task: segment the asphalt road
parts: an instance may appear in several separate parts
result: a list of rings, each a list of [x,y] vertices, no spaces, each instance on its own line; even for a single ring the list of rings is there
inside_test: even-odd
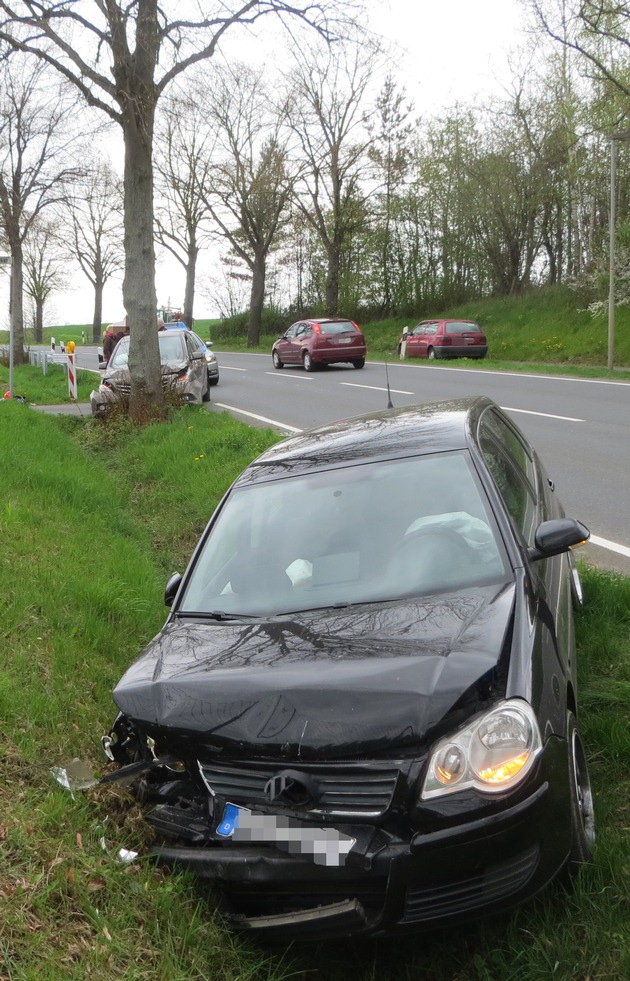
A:
[[[269,425],[288,433],[387,407],[389,397],[395,407],[416,403],[485,393],[507,410],[537,449],[569,514],[580,519],[591,529],[592,539],[583,554],[589,561],[630,576],[630,511],[628,504],[630,473],[630,383],[477,370],[440,364],[368,362],[363,370],[339,365],[309,374],[300,368],[273,369],[270,355],[219,353],[220,384],[211,391],[210,411],[229,411],[253,425]],[[96,348],[79,348],[78,366],[97,370]]]

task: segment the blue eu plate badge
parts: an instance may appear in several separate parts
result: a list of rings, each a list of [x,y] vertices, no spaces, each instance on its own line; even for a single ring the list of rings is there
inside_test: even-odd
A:
[[[231,837],[238,826],[238,820],[240,808],[228,802],[225,807],[223,817],[216,830],[216,833],[224,837]]]

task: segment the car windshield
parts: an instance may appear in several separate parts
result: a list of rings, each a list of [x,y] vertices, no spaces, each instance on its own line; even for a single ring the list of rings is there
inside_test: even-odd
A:
[[[158,335],[161,362],[187,360],[187,355],[183,343],[182,335],[178,333],[168,334],[161,331]],[[129,358],[129,337],[124,337],[118,344],[109,363],[109,369],[114,370],[127,367]]]
[[[161,362],[186,360],[187,357],[183,341],[183,335],[178,332],[168,333],[170,332],[160,332],[158,336]]]
[[[324,334],[338,334],[350,332],[355,332],[357,329],[354,323],[349,321],[345,321],[343,322],[323,322],[319,324],[321,333]]]
[[[441,454],[375,463],[279,479],[235,489],[227,500],[193,567],[177,612],[273,615],[302,610],[384,601],[502,581],[507,571],[495,524],[482,495],[467,452]]]

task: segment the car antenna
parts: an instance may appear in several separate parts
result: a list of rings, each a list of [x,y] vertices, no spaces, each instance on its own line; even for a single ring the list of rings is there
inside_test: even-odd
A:
[[[386,372],[387,390],[388,396],[387,409],[394,408],[391,398],[391,395],[389,382],[388,371],[388,364],[386,361],[385,366]]]

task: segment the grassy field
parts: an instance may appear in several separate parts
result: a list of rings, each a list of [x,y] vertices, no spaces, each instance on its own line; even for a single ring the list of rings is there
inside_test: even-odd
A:
[[[595,786],[599,837],[594,864],[584,869],[573,893],[552,888],[528,906],[496,919],[384,943],[333,943],[266,950],[227,931],[216,914],[213,897],[190,877],[168,874],[142,858],[151,833],[125,791],[99,788],[72,795],[55,784],[49,769],[78,757],[97,773],[104,764],[99,738],[113,720],[112,686],[165,619],[163,588],[169,573],[183,567],[211,511],[237,472],[278,436],[192,406],[178,411],[168,423],[137,430],[126,422],[111,430],[76,417],[50,417],[16,403],[1,406],[0,433],[1,622],[4,654],[0,674],[0,981],[202,981],[278,981],[288,978],[321,981],[613,981],[630,978],[630,734],[627,723],[630,704],[630,579],[583,568],[587,604],[577,623],[582,723]],[[124,865],[115,858],[121,846],[141,852],[138,860]]]

